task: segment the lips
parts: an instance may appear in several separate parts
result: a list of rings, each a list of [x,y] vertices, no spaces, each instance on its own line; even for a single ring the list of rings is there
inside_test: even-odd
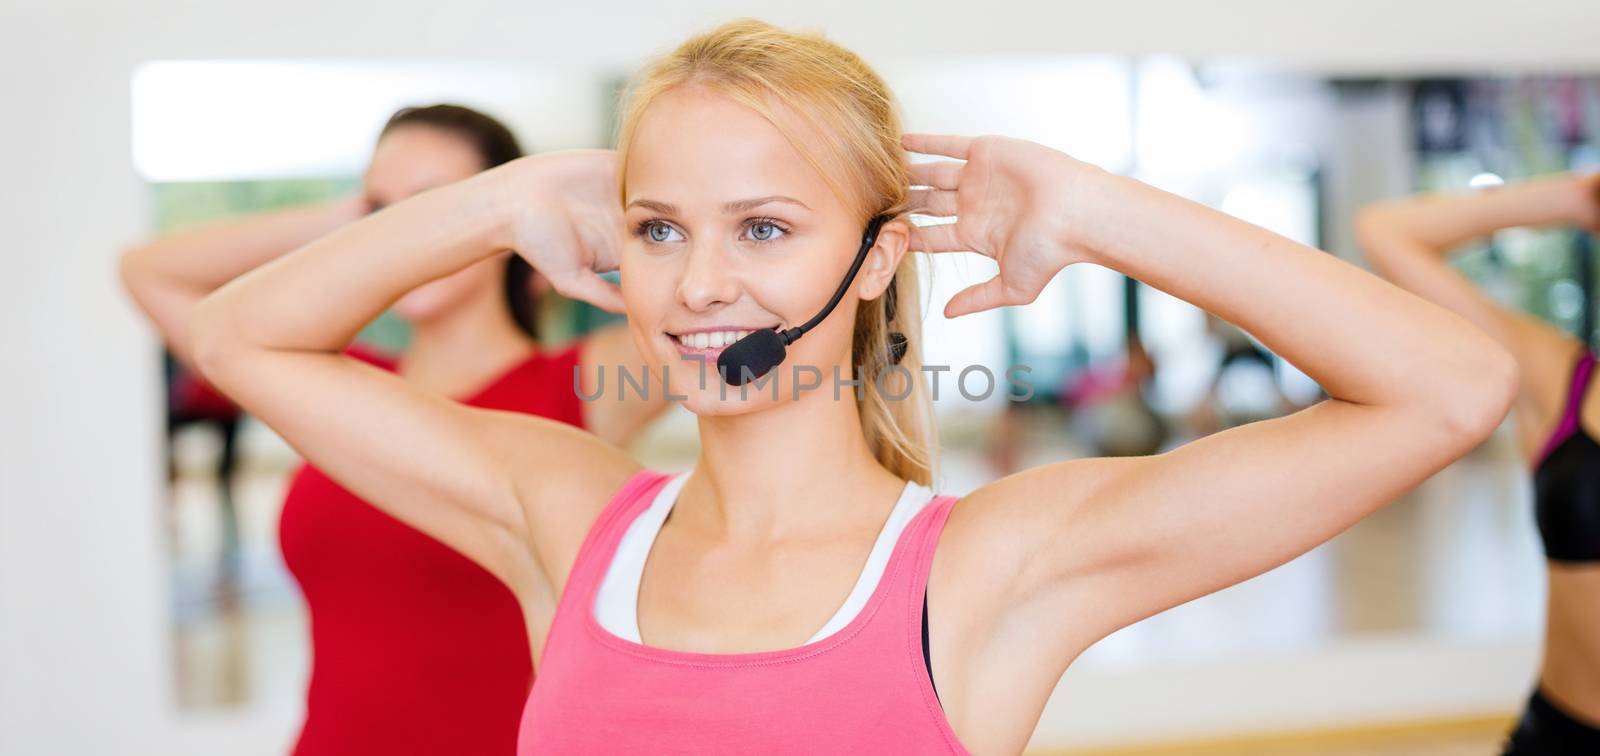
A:
[[[681,331],[676,333],[668,332],[664,335],[671,340],[683,358],[702,359],[713,363],[724,349],[762,327],[740,327],[712,327]]]

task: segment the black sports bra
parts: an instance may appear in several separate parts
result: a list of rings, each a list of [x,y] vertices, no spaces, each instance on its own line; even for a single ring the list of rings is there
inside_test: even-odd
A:
[[[1561,423],[1546,445],[1534,470],[1536,516],[1547,559],[1558,562],[1600,562],[1600,445],[1583,427],[1580,412],[1586,392],[1596,370],[1596,357],[1586,351],[1575,366]]]

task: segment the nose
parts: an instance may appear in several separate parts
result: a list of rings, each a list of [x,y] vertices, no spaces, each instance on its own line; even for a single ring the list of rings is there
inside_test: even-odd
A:
[[[736,268],[736,263],[720,244],[692,244],[687,252],[685,265],[677,289],[678,298],[692,311],[705,311],[720,305],[733,303],[740,296],[741,288]]]

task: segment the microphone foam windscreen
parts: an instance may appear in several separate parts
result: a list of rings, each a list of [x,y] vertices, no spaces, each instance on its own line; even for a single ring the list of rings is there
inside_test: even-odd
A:
[[[777,330],[763,329],[755,331],[726,348],[718,357],[718,367],[724,381],[729,385],[738,386],[764,376],[785,359],[787,349]]]

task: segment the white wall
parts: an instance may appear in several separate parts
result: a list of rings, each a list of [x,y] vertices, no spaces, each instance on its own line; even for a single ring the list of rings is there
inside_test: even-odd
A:
[[[1153,52],[1251,58],[1345,73],[1514,68],[1600,70],[1592,0],[1527,0],[1514,4],[1452,0],[1324,0],[1318,4],[1276,0],[983,3],[931,0],[895,8],[852,0],[707,2],[573,3],[391,0],[387,2],[156,0],[115,4],[68,0],[12,0],[0,14],[0,179],[0,225],[5,267],[0,268],[0,657],[0,754],[272,752],[281,743],[241,743],[226,736],[238,730],[177,720],[172,700],[159,522],[157,365],[152,341],[114,285],[113,260],[119,245],[140,235],[145,219],[143,187],[132,172],[129,144],[129,74],[145,60],[205,58],[448,57],[503,58],[560,66],[579,77],[632,62],[718,20],[744,14],[823,29],[873,60],[955,53],[1054,52]]]

